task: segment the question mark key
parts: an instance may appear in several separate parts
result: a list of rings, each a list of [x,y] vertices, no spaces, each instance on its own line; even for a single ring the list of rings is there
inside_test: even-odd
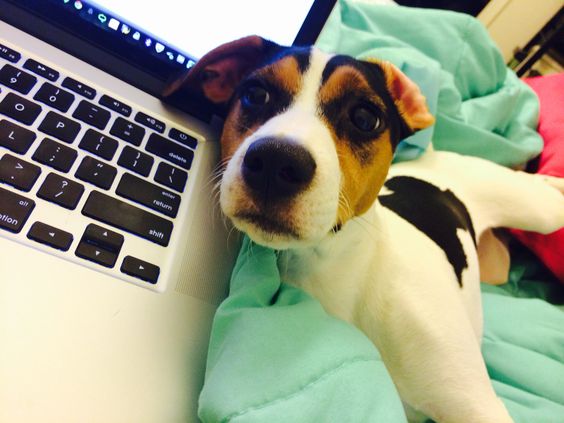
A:
[[[63,207],[71,210],[75,209],[84,192],[84,186],[77,182],[68,179],[54,173],[49,173],[37,193],[38,197],[56,204]]]

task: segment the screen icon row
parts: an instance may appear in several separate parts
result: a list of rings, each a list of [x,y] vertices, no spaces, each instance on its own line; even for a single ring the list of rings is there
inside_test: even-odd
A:
[[[110,16],[102,10],[89,6],[86,1],[74,0],[62,0],[62,2],[79,11],[81,16],[85,14],[90,17],[86,19],[92,20],[100,26],[104,27],[128,37],[131,42],[141,42],[145,47],[153,49],[154,53],[170,61],[188,68],[192,67],[195,63],[195,61],[176,51],[167,47],[164,43],[160,42],[125,23],[114,17]]]

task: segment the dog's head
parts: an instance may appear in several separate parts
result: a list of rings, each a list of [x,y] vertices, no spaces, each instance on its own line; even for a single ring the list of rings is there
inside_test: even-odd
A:
[[[228,108],[221,140],[224,168],[220,199],[222,209],[238,229],[244,231],[257,243],[278,249],[292,248],[314,244],[342,227],[348,220],[365,212],[373,204],[384,181],[396,146],[400,140],[434,123],[419,88],[391,63],[374,61],[361,61],[347,56],[326,54],[315,48],[282,47],[254,35],[219,47],[203,57],[189,73],[169,86],[168,93],[185,90]]]

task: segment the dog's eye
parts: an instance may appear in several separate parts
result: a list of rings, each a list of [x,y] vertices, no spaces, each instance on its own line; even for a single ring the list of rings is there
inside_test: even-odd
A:
[[[253,107],[262,106],[268,103],[270,99],[270,95],[268,91],[263,87],[259,85],[251,85],[245,89],[242,95],[241,99],[244,105]]]
[[[382,121],[378,112],[371,107],[367,105],[358,105],[351,110],[350,114],[350,118],[355,127],[361,131],[366,132],[372,132],[378,130],[382,125]]]

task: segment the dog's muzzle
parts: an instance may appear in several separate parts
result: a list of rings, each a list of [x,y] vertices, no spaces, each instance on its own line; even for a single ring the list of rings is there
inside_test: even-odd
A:
[[[302,146],[290,139],[284,138],[268,137],[259,139],[252,143],[245,154],[242,165],[242,175],[245,183],[258,201],[269,204],[293,197],[307,188],[313,179],[316,168],[316,164],[311,154]]]

